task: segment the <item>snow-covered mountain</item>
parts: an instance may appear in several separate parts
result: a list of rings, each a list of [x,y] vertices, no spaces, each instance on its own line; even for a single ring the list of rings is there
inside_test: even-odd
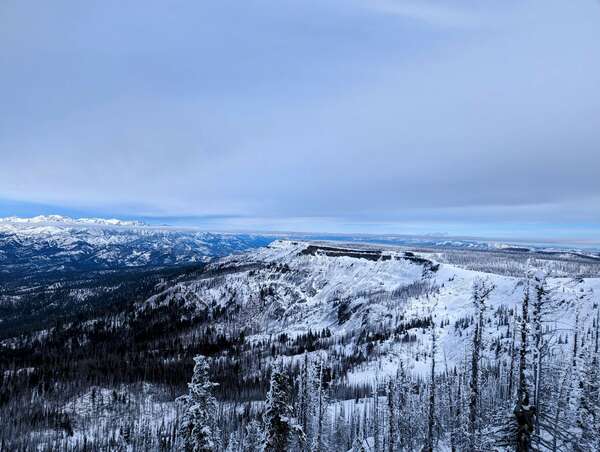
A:
[[[487,302],[486,342],[489,360],[500,351],[507,352],[510,340],[508,332],[519,311],[525,288],[523,277],[529,265],[537,265],[549,274],[547,284],[557,306],[556,311],[545,321],[560,324],[563,329],[572,326],[575,310],[580,307],[584,321],[591,321],[590,313],[595,299],[592,291],[600,295],[600,278],[565,277],[564,265],[551,261],[541,261],[522,265],[522,275],[518,277],[479,271],[443,262],[441,253],[414,253],[392,248],[279,240],[264,248],[224,258],[210,264],[202,278],[175,284],[138,306],[140,317],[153,310],[180,309],[188,320],[209,318],[212,326],[245,329],[248,340],[257,342],[282,335],[290,341],[309,332],[328,331],[332,336],[322,343],[322,349],[343,356],[364,356],[364,362],[352,368],[343,378],[354,382],[374,377],[375,371],[382,375],[395,373],[400,360],[419,373],[426,369],[430,343],[430,324],[435,323],[444,355],[450,365],[458,365],[470,347],[469,336],[474,314],[472,291],[474,281],[484,279],[494,288]],[[332,345],[344,338],[352,345],[342,349]],[[507,254],[506,261],[512,263],[506,273],[515,274],[513,258]]]
[[[211,259],[266,245],[277,237],[286,237],[290,240],[296,239],[315,240],[323,238],[336,241],[355,242],[359,247],[368,242],[399,246],[451,250],[508,252],[526,258],[540,252],[553,256],[563,255],[568,259],[575,257],[600,261],[597,254],[571,250],[556,250],[521,247],[493,242],[386,236],[358,236],[303,234],[247,234],[202,232],[198,230],[149,225],[136,221],[95,218],[73,218],[56,215],[47,215],[28,218],[10,217],[0,218],[0,277],[5,279],[24,274],[30,275],[42,272],[60,272],[178,265],[209,261]]]
[[[79,451],[83,437],[99,444],[142,440],[162,444],[165,431],[176,432],[180,412],[175,399],[187,389],[194,355],[207,355],[222,413],[218,419],[226,432],[235,431],[249,419],[260,419],[275,361],[287,371],[296,414],[300,413],[302,378],[316,381],[315,365],[326,367],[328,416],[335,421],[331,439],[341,430],[340,443],[329,451],[344,452],[351,447],[360,425],[374,435],[373,417],[375,402],[387,393],[380,383],[397,384],[398,422],[415,444],[402,450],[421,450],[433,381],[439,386],[434,409],[440,420],[439,445],[433,450],[449,450],[450,438],[463,443],[462,424],[466,422],[474,331],[478,312],[473,302],[473,284],[480,280],[493,289],[482,305],[480,360],[480,419],[485,428],[501,426],[503,420],[512,419],[521,330],[527,332],[532,350],[525,352],[527,365],[532,368],[535,328],[522,324],[522,302],[528,286],[532,304],[545,276],[542,324],[546,416],[562,398],[559,382],[579,379],[589,361],[600,290],[600,265],[595,259],[542,254],[528,261],[512,253],[456,250],[408,250],[401,247],[330,242],[278,240],[264,247],[217,259],[191,272],[148,278],[142,286],[119,282],[101,291],[98,300],[109,297],[118,301],[109,310],[93,307],[57,325],[36,332],[34,304],[28,334],[5,336],[0,347],[7,357],[5,374],[10,386],[21,388],[26,404],[33,400],[38,410],[58,413],[62,423],[48,422],[35,428],[38,444],[62,444]],[[44,375],[53,375],[59,392],[45,398],[25,387],[27,381],[40,381]],[[31,423],[27,418],[10,438],[30,439]],[[575,404],[560,408],[566,418],[578,410]],[[570,437],[565,437],[563,450],[572,450]],[[435,379],[430,374],[434,355],[437,361]],[[379,421],[392,418],[380,409]],[[19,306],[28,307],[33,300],[24,298]],[[12,404],[0,414],[9,417]],[[432,337],[438,344],[433,354]]]
[[[0,219],[0,274],[12,275],[57,271],[74,271],[136,267],[161,266],[205,262],[217,256],[222,256],[269,243],[272,239],[264,236],[244,234],[221,234],[162,227],[154,227],[137,222],[108,219],[89,218],[75,219],[55,215],[30,218],[20,218],[12,217]]]
[[[56,223],[64,225],[68,224],[75,225],[94,225],[92,224],[110,226],[143,226],[144,222],[114,219],[92,218],[81,218],[77,219],[65,216],[57,215],[42,215],[38,216],[25,218],[15,216],[0,218],[0,227],[4,225],[13,223],[20,224],[43,224]]]

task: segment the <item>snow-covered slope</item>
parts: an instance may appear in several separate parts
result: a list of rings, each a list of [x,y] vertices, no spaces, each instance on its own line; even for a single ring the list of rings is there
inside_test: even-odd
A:
[[[430,324],[434,322],[441,345],[440,352],[450,366],[460,366],[470,345],[470,334],[474,309],[471,294],[474,280],[484,278],[495,287],[487,303],[484,358],[488,360],[505,358],[510,344],[510,337],[526,286],[521,278],[469,270],[453,265],[438,263],[425,256],[388,248],[346,246],[277,240],[267,247],[216,261],[202,279],[176,284],[139,306],[139,313],[176,306],[184,310],[188,318],[207,315],[212,325],[245,329],[251,335],[246,339],[255,343],[283,335],[288,343],[308,332],[328,331],[331,335],[320,342],[319,348],[339,357],[362,356],[361,360],[344,377],[349,383],[395,372],[401,360],[416,373],[426,372],[430,353]],[[581,279],[549,277],[547,282],[557,309],[545,319],[567,335],[577,307],[581,308],[583,322],[591,321],[589,314],[595,299],[590,289],[600,294],[600,278]],[[288,359],[295,359],[288,349]]]

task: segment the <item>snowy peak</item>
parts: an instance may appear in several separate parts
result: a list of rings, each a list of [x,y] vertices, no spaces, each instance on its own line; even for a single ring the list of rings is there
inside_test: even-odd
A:
[[[92,218],[81,218],[77,219],[65,216],[57,215],[41,215],[39,216],[25,218],[13,216],[10,217],[0,218],[0,223],[17,224],[33,224],[37,225],[42,224],[80,225],[91,225],[114,226],[144,226],[144,222],[134,221],[129,221],[116,219]]]
[[[24,275],[53,272],[83,271],[126,268],[183,265],[205,262],[215,257],[223,256],[268,244],[273,238],[243,234],[223,234],[163,227],[155,227],[136,222],[111,219],[85,218],[76,219],[53,215],[28,218],[11,217],[0,219],[0,264],[4,275],[11,283]]]

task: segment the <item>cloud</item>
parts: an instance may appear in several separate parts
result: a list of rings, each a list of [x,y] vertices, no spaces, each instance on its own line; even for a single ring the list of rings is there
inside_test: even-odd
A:
[[[600,223],[600,193],[597,119],[600,115],[599,8],[595,2],[532,1],[500,7],[469,7],[465,2],[441,3],[388,2],[401,14],[381,14],[380,3],[314,2],[276,2],[264,0],[251,4],[178,2],[167,8],[161,1],[119,9],[109,1],[92,13],[68,1],[29,17],[22,2],[14,2],[0,17],[0,25],[11,23],[0,42],[2,104],[0,108],[0,198],[140,215],[221,216],[237,224],[357,224],[448,222],[563,221]]]
[[[386,14],[398,15],[402,17],[419,21],[435,26],[465,28],[479,27],[483,18],[480,14],[474,11],[457,5],[452,2],[429,1],[427,0],[420,1],[402,0],[366,0],[365,6]]]

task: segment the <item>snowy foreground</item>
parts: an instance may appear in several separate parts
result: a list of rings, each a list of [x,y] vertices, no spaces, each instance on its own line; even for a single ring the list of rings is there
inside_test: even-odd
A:
[[[141,324],[154,358],[168,366],[184,360],[188,370],[190,354],[207,354],[197,367],[186,399],[174,400],[187,390],[164,376],[107,383],[81,384],[72,396],[42,399],[68,421],[69,428],[39,428],[29,433],[29,440],[38,447],[114,447],[123,450],[179,450],[196,443],[205,445],[200,450],[278,450],[421,450],[530,450],[599,450],[598,425],[598,299],[600,278],[592,276],[596,264],[560,256],[524,261],[508,253],[452,252],[281,240],[261,249],[223,258],[208,265],[204,273],[191,280],[164,282],[152,297],[118,314],[87,321],[83,329],[90,338],[109,323],[114,331],[132,331],[139,342]],[[514,413],[515,405],[524,409],[524,425]],[[526,437],[521,445],[519,428],[525,425]],[[212,388],[210,380],[221,383]]]

